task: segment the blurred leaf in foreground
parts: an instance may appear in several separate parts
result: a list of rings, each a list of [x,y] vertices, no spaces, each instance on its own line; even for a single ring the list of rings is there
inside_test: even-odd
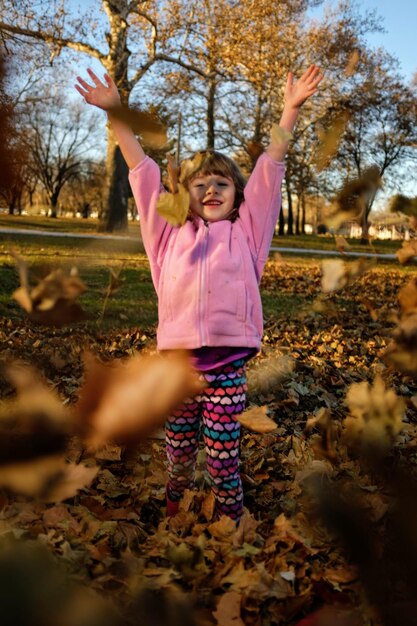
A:
[[[110,440],[122,441],[127,445],[138,441],[163,424],[171,411],[188,397],[195,395],[204,388],[204,384],[190,365],[187,353],[175,351],[166,355],[154,354],[144,356],[140,354],[125,360],[115,360],[107,364],[100,363],[90,354],[85,355],[86,378],[74,410],[80,430],[94,448],[103,445]]]
[[[349,387],[346,396],[346,401],[350,414],[344,421],[345,434],[348,442],[357,448],[386,450],[393,446],[397,436],[404,428],[403,419],[405,412],[405,401],[397,396],[393,389],[387,389],[381,377],[377,376],[372,385],[365,381],[354,383]]]
[[[360,223],[365,214],[367,205],[370,199],[374,196],[376,192],[382,185],[382,181],[378,166],[371,166],[364,171],[362,175],[358,178],[347,181],[335,197],[335,203],[336,207],[334,211],[325,217],[324,222],[328,228],[337,229],[344,223],[348,221],[355,221]]]
[[[6,375],[17,390],[16,396],[0,404],[0,485],[18,493],[48,501],[58,501],[75,496],[78,490],[89,485],[97,474],[97,468],[72,465],[65,461],[65,454],[72,428],[70,413],[57,394],[46,385],[34,369],[22,363],[16,362],[5,367]]]
[[[76,268],[71,269],[70,275],[66,275],[62,269],[53,270],[34,287],[30,288],[29,283],[27,264],[23,258],[13,252],[11,252],[17,263],[21,286],[11,295],[28,314],[29,318],[36,323],[54,326],[60,326],[70,323],[86,320],[90,317],[75,300],[86,291],[86,286],[79,277]]]
[[[369,269],[369,265],[365,259],[361,258],[350,263],[346,263],[341,259],[327,259],[321,262],[322,276],[321,285],[323,294],[337,291],[352,283]]]

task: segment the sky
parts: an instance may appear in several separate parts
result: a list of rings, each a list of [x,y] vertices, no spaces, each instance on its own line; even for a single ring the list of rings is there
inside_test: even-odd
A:
[[[383,33],[368,34],[366,38],[371,47],[384,47],[388,52],[397,57],[400,63],[400,71],[408,83],[417,71],[417,0],[361,0],[358,4],[362,13],[366,10],[376,9],[381,19],[381,24],[387,32]],[[320,7],[311,12],[312,15],[320,16],[324,7]],[[325,4],[336,5],[336,0],[328,0]]]

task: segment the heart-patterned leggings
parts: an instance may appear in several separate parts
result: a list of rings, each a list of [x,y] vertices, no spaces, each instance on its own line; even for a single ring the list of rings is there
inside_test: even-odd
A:
[[[201,422],[207,458],[207,468],[216,501],[215,515],[227,515],[236,520],[240,519],[243,509],[243,494],[239,466],[239,454],[240,424],[236,418],[245,409],[246,389],[245,361],[241,359],[201,374],[207,382],[207,387],[202,394],[186,400],[179,408],[175,410],[166,423],[166,446],[168,463],[167,467],[168,473],[167,495],[173,501],[180,500],[185,489],[193,488],[195,467],[199,444]]]

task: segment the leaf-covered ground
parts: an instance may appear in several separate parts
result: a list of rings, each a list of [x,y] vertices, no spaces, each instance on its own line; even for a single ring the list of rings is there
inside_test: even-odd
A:
[[[262,284],[265,299],[279,293],[299,297],[301,304],[295,314],[267,314],[262,352],[249,366],[249,405],[268,406],[268,413],[278,425],[275,432],[263,435],[243,430],[241,453],[246,512],[238,528],[230,519],[212,520],[213,505],[205,480],[203,451],[199,454],[196,492],[188,493],[178,516],[167,521],[164,506],[164,441],[160,438],[148,439],[129,452],[110,444],[92,459],[75,438],[68,451],[70,461],[99,464],[100,469],[93,484],[73,498],[56,503],[44,503],[0,490],[0,533],[3,543],[22,539],[47,548],[57,560],[45,565],[42,555],[22,554],[31,566],[25,572],[34,590],[41,571],[45,588],[52,593],[56,586],[55,567],[79,588],[97,592],[93,600],[69,590],[59,606],[39,593],[36,600],[23,592],[22,606],[46,616],[43,623],[54,623],[55,614],[67,625],[119,623],[144,624],[294,625],[304,619],[303,624],[385,624],[383,601],[395,607],[408,602],[406,583],[399,580],[396,565],[385,552],[386,538],[396,537],[390,526],[398,521],[392,513],[401,503],[386,475],[349,454],[339,436],[347,411],[345,396],[350,384],[373,380],[377,374],[406,401],[405,428],[384,464],[394,472],[403,465],[411,478],[417,462],[416,433],[417,415],[415,405],[416,381],[388,368],[382,357],[396,323],[398,290],[410,279],[403,271],[376,267],[339,292],[320,298],[320,264],[268,262]],[[67,404],[75,402],[83,379],[82,352],[87,347],[105,360],[131,355],[154,344],[154,328],[140,328],[104,332],[77,325],[55,330],[4,317],[0,319],[1,360],[21,359],[36,366]],[[328,511],[316,482],[309,480],[315,476],[352,499],[352,511],[360,502],[360,530],[376,540],[378,563],[392,585],[382,601],[382,586],[375,591],[366,575],[371,557],[361,560],[364,551],[344,550],[338,537],[318,513],[317,502]],[[306,423],[322,409],[329,410],[334,424],[332,432],[321,432],[317,426],[305,432]],[[0,560],[0,579],[9,580],[4,568],[15,567],[17,581],[19,569],[6,549]],[[284,375],[269,365],[276,358],[293,359],[294,367]],[[15,393],[8,382],[1,380],[1,398],[8,399]],[[101,603],[110,601],[120,612],[114,619]],[[68,605],[67,617],[62,619],[62,607]]]

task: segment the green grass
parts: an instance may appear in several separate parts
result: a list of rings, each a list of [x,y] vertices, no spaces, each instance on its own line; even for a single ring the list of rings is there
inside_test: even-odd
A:
[[[80,305],[91,314],[91,320],[85,324],[104,329],[109,328],[154,327],[157,322],[157,302],[151,279],[148,261],[139,240],[96,240],[73,237],[63,238],[43,236],[9,235],[0,233],[0,315],[24,320],[26,314],[12,298],[12,293],[20,284],[12,251],[22,256],[29,266],[33,284],[50,270],[61,267],[69,271],[75,265],[88,290],[79,298]],[[269,289],[262,291],[265,318],[289,315],[298,310],[305,300],[301,295]],[[307,237],[289,238],[279,239],[280,245],[293,247],[307,245],[313,248],[319,243],[329,249],[335,243],[327,237]],[[318,255],[302,255],[283,253],[285,261],[293,265],[318,264],[324,259]],[[119,289],[106,300],[111,268],[115,270],[121,269]],[[395,261],[378,261],[376,265],[406,273],[415,272],[415,263],[404,267]],[[398,242],[388,242],[398,247]]]
[[[87,234],[95,234],[99,232],[100,224],[99,220],[94,218],[87,218],[87,219],[67,217],[52,218],[43,216],[33,215],[26,215],[18,216],[14,215],[0,214],[0,229],[9,228],[39,230],[63,232],[67,233],[69,232]],[[140,230],[138,221],[129,221],[128,228],[128,235],[134,237],[139,235]]]
[[[273,237],[273,246],[282,247],[319,249],[326,250],[334,250],[337,255],[341,254],[336,249],[334,236],[328,235],[319,236],[313,235],[288,236]],[[397,240],[373,240],[370,245],[361,245],[358,239],[346,238],[350,246],[349,250],[353,252],[367,253],[371,252],[380,253],[395,253],[397,249],[401,247],[402,242]]]

